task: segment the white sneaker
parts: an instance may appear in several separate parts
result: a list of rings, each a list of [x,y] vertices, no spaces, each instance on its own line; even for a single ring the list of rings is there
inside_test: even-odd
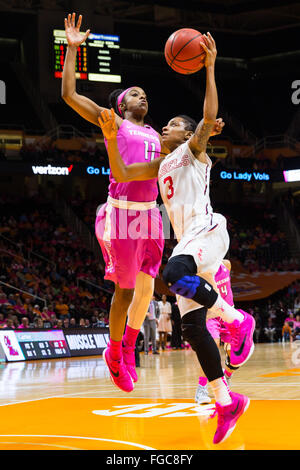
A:
[[[198,404],[207,404],[211,402],[211,399],[208,394],[207,386],[202,386],[199,384],[196,391],[195,398],[195,402]]]

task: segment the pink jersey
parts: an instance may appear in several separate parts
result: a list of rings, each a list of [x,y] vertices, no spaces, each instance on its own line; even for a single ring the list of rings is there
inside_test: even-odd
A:
[[[145,125],[144,127],[136,125],[125,119],[118,130],[117,139],[119,151],[126,165],[141,162],[148,162],[160,156],[161,147],[158,133],[152,127]],[[123,183],[116,182],[111,173],[110,176],[109,194],[112,198],[117,199],[123,198],[129,201],[144,202],[155,201],[158,195],[157,178],[144,181],[134,181]]]
[[[230,271],[222,264],[221,264],[215,276],[215,280],[221,296],[228,304],[232,306],[234,305],[233,296],[231,285]]]

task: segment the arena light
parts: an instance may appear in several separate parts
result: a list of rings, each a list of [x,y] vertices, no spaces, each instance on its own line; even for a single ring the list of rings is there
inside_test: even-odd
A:
[[[285,182],[295,182],[300,181],[300,169],[297,169],[293,170],[289,170],[283,171],[284,178]]]

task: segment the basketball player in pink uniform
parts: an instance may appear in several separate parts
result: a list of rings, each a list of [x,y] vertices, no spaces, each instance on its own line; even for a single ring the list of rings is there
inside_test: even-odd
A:
[[[218,346],[220,345],[220,341],[224,344],[225,356],[226,354],[225,361],[224,373],[227,383],[230,383],[230,381],[233,371],[238,369],[240,367],[235,367],[230,364],[230,351],[232,339],[229,331],[224,321],[219,317],[209,318],[209,311],[206,325],[208,330]],[[215,276],[215,279],[217,287],[221,296],[229,305],[234,306],[233,296],[230,277],[231,265],[230,261],[224,258]],[[208,381],[202,370],[199,377],[199,381],[195,396],[195,401],[199,404],[203,404],[211,402],[208,392],[207,385]]]
[[[206,314],[209,309],[214,316],[220,316],[226,323],[231,335],[231,365],[239,366],[248,360],[254,350],[253,335],[255,323],[253,317],[245,312],[237,310],[223,299],[218,291],[214,277],[229,247],[229,238],[226,226],[226,219],[220,214],[214,213],[210,204],[209,189],[211,162],[206,152],[207,143],[215,124],[218,106],[218,99],[214,71],[216,55],[216,45],[210,33],[204,35],[206,43],[203,47],[206,53],[205,65],[206,69],[206,91],[204,103],[204,118],[198,125],[187,116],[178,116],[170,120],[167,126],[163,127],[162,138],[170,152],[163,160],[159,158],[149,163],[125,164],[118,150],[114,112],[103,111],[99,117],[99,121],[104,134],[108,140],[108,153],[113,173],[125,181],[132,179],[152,179],[158,174],[160,193],[167,211],[178,242],[163,272],[164,281],[172,292],[176,294],[179,308],[182,318],[183,337],[192,347],[211,386],[216,400],[217,428],[213,442],[217,444],[225,440],[232,432],[239,418],[248,408],[250,400],[246,396],[230,391],[224,377],[219,350],[206,326]]]
[[[109,195],[106,203],[98,211],[95,224],[95,229],[105,262],[105,278],[114,282],[115,290],[109,314],[110,342],[103,354],[104,359],[108,367],[113,383],[123,391],[128,392],[132,391],[138,378],[136,373],[134,352],[136,340],[153,294],[154,286],[154,279],[159,271],[164,245],[161,215],[156,206],[156,198],[158,193],[157,176],[147,181],[116,181],[112,171],[110,175]],[[161,148],[160,135],[143,121],[148,111],[147,96],[142,88],[134,86],[124,90],[116,90],[111,95],[110,105],[115,107],[118,145],[122,156],[127,164],[152,161],[160,157]],[[79,32],[82,20],[81,14],[75,26],[75,13],[65,18],[65,28],[68,45],[62,80],[62,96],[65,102],[85,119],[99,127],[98,116],[105,109],[86,97],[76,93],[75,65],[77,48],[89,36],[90,29],[83,35]],[[125,328],[127,314],[129,319]]]

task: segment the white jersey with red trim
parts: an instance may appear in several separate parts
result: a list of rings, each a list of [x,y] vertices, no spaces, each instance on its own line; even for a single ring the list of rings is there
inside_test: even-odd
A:
[[[187,142],[181,145],[166,157],[160,165],[158,177],[160,192],[178,242],[185,236],[194,237],[198,236],[201,232],[205,232],[213,229],[217,222],[214,219],[214,213],[210,201],[209,187],[210,179],[210,173],[212,165],[210,158],[206,155],[207,163],[203,163],[195,158]]]

